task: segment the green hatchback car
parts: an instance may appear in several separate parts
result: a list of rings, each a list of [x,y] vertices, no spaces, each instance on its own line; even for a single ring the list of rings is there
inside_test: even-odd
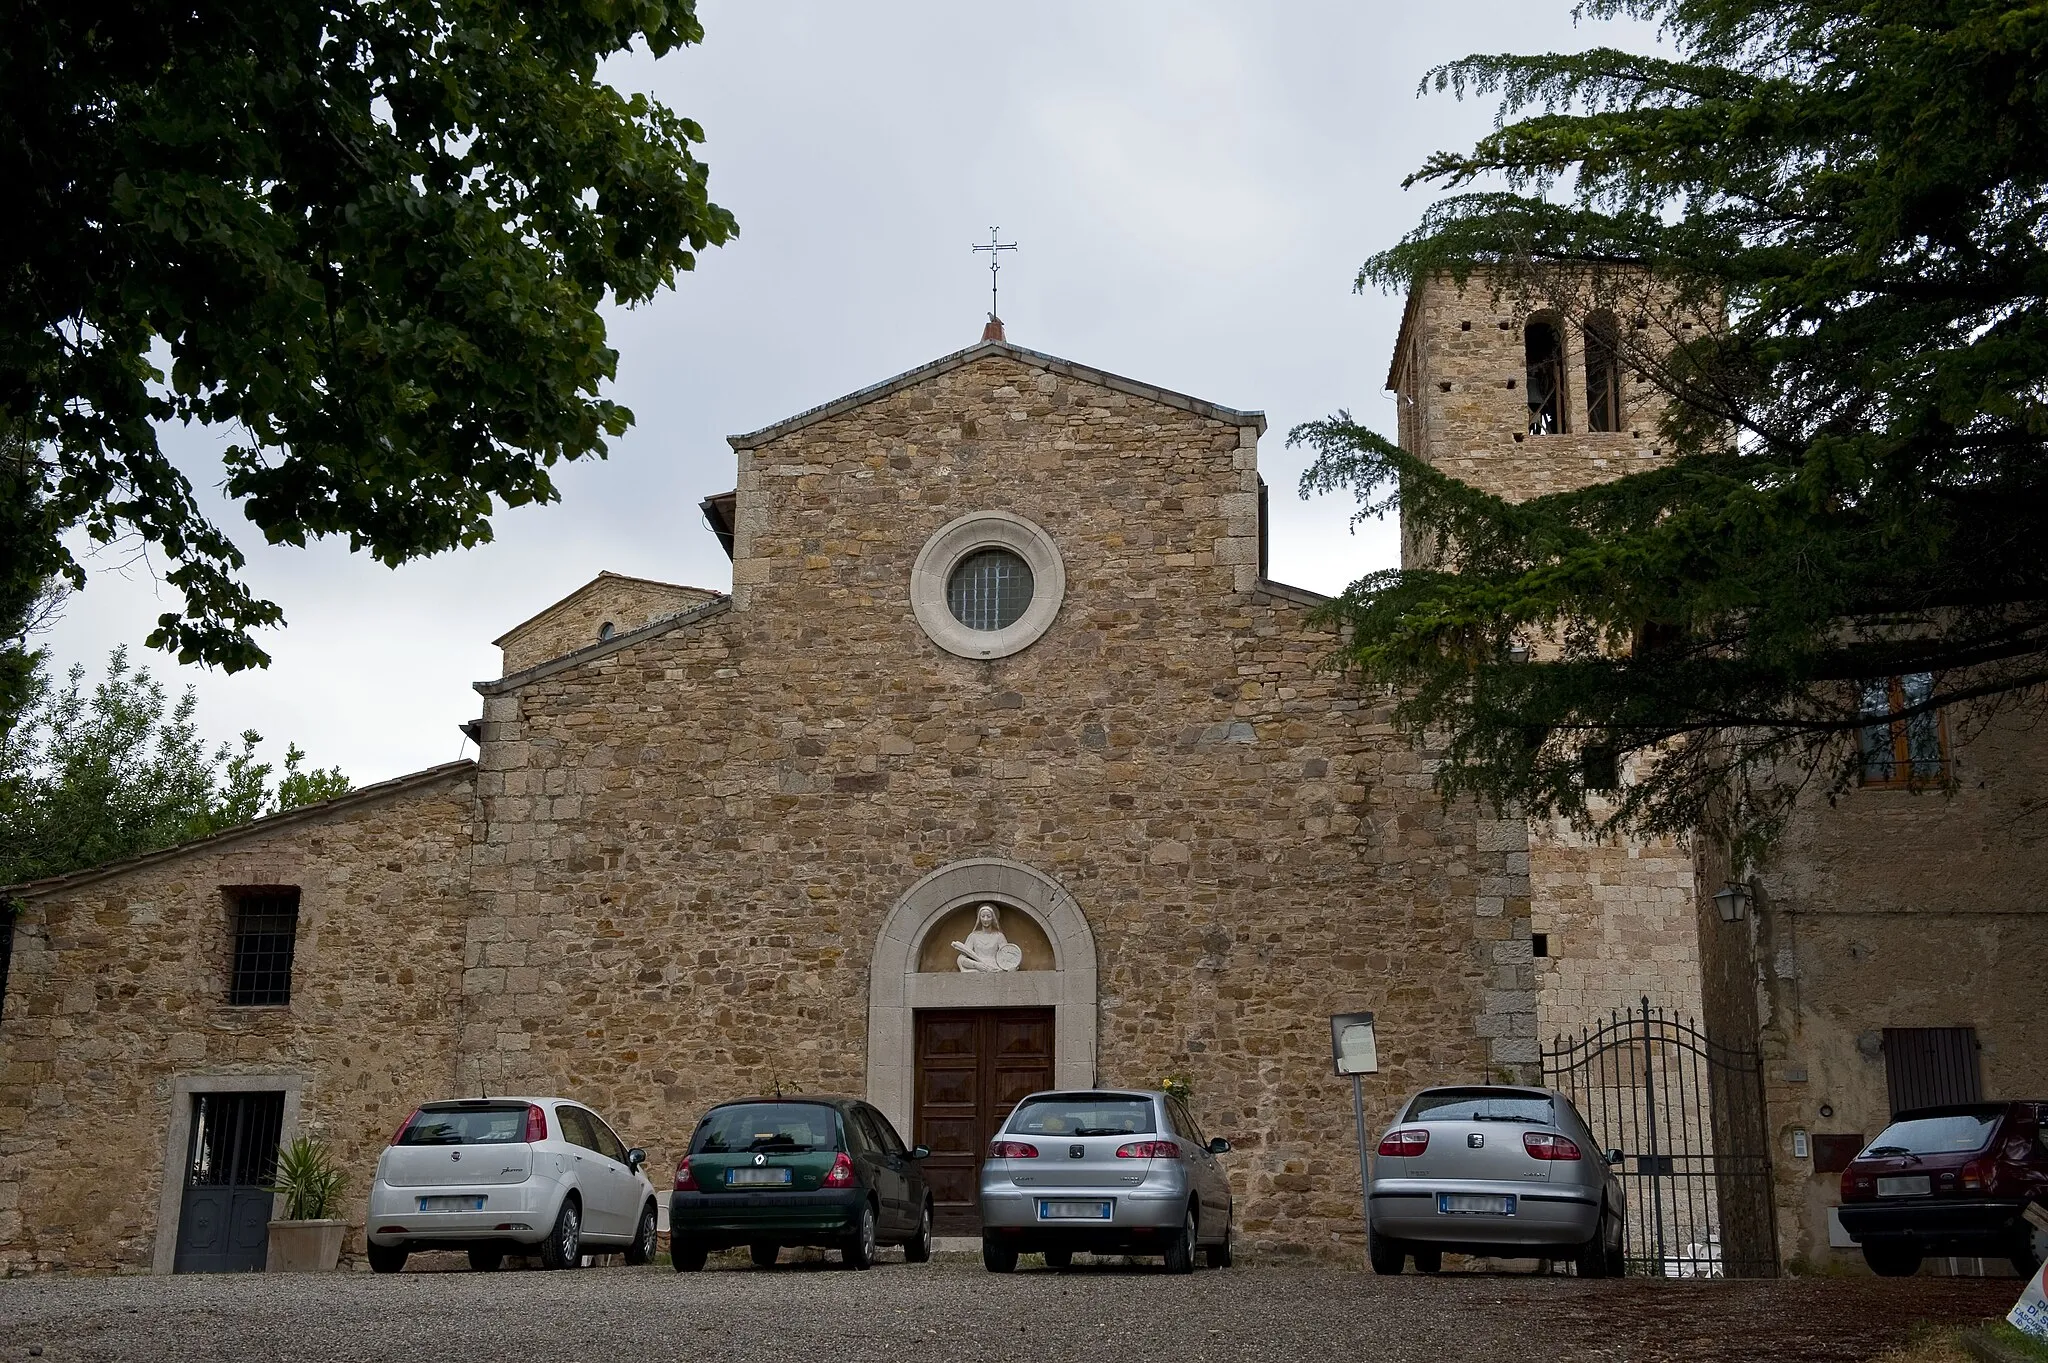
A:
[[[908,1149],[880,1110],[851,1097],[749,1098],[716,1106],[701,1120],[677,1169],[670,1203],[671,1257],[678,1273],[702,1270],[709,1252],[747,1244],[757,1267],[771,1267],[784,1246],[816,1246],[838,1250],[847,1268],[868,1269],[880,1244],[901,1244],[910,1263],[927,1262],[932,1248],[932,1203],[921,1162],[931,1153],[924,1146]]]

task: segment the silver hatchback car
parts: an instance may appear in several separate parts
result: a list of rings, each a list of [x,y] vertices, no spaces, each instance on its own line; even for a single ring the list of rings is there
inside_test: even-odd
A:
[[[1012,1272],[1021,1252],[1042,1252],[1050,1268],[1066,1269],[1075,1252],[1163,1256],[1168,1272],[1191,1272],[1199,1249],[1212,1269],[1230,1266],[1234,1201],[1216,1156],[1230,1152],[1228,1140],[1204,1138],[1183,1101],[1162,1091],[1045,1091],[1024,1098],[995,1136],[981,1170],[979,1192],[985,1266],[994,1273]]]
[[[1622,1185],[1610,1167],[1620,1153],[1602,1154],[1596,1139],[1567,1097],[1556,1090],[1506,1086],[1468,1086],[1427,1089],[1410,1099],[1379,1145],[1369,1192],[1369,1254],[1376,1273],[1398,1274],[1411,1254],[1419,1272],[1437,1272],[1445,1251],[1496,1257],[1572,1260],[1583,1277],[1622,1274],[1626,1205]]]

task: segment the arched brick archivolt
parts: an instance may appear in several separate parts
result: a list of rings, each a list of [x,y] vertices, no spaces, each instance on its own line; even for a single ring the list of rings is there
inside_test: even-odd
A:
[[[992,1007],[1051,1007],[1054,1011],[1054,1082],[1064,1088],[1094,1085],[1097,1030],[1097,964],[1092,932],[1074,899],[1053,878],[1025,864],[998,858],[978,858],[951,863],[924,876],[896,902],[883,922],[872,956],[867,1071],[868,1098],[906,1135],[911,1131],[915,1058],[914,1014],[917,1009]],[[1026,915],[1043,931],[1052,948],[1053,968],[1002,974],[918,971],[920,950],[930,930],[965,905],[988,900]]]

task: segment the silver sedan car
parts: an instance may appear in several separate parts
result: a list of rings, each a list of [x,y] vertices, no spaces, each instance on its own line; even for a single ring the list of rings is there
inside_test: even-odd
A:
[[[981,1171],[979,1192],[985,1266],[992,1272],[1012,1272],[1021,1252],[1041,1252],[1050,1268],[1066,1269],[1075,1252],[1163,1256],[1168,1272],[1191,1272],[1199,1249],[1212,1269],[1231,1264],[1233,1205],[1230,1188],[1216,1157],[1231,1150],[1228,1140],[1204,1138],[1184,1103],[1163,1091],[1089,1091],[1035,1093],[1023,1099],[995,1136]]]
[[[1619,1153],[1605,1154],[1570,1100],[1557,1090],[1506,1086],[1428,1088],[1410,1099],[1379,1145],[1369,1192],[1369,1254],[1376,1273],[1398,1274],[1411,1254],[1419,1272],[1437,1272],[1445,1251],[1495,1257],[1572,1260],[1583,1277],[1618,1275],[1623,1271],[1625,1195],[1610,1166]]]

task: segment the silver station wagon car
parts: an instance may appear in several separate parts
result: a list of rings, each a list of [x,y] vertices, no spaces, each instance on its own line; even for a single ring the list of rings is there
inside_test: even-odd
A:
[[[1376,1273],[1397,1275],[1410,1255],[1422,1273],[1439,1272],[1444,1251],[1507,1258],[1569,1259],[1582,1277],[1618,1275],[1622,1272],[1626,1207],[1621,1183],[1596,1140],[1566,1096],[1556,1090],[1505,1086],[1429,1088],[1413,1097],[1380,1143],[1369,1190],[1369,1253]]]
[[[1023,1099],[993,1139],[981,1171],[979,1193],[985,1266],[994,1273],[1012,1272],[1021,1252],[1041,1252],[1050,1268],[1066,1269],[1076,1252],[1163,1256],[1168,1272],[1191,1272],[1199,1250],[1214,1269],[1231,1263],[1233,1206],[1230,1188],[1216,1157],[1231,1150],[1226,1139],[1205,1140],[1184,1103],[1163,1091],[1038,1092]]]
[[[646,1152],[627,1148],[607,1123],[586,1107],[556,1097],[464,1099],[425,1104],[409,1117],[379,1159],[370,1195],[367,1257],[374,1272],[398,1272],[414,1250],[467,1250],[473,1269],[497,1270],[506,1254],[537,1255],[546,1268],[577,1268],[585,1251],[623,1252],[629,1263],[650,1263],[656,1251],[657,1211],[654,1190],[640,1171]]]

